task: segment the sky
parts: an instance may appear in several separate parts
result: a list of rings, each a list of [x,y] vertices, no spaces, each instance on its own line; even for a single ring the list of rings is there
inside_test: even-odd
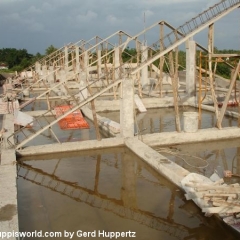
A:
[[[27,49],[29,53],[34,54],[39,53],[44,54],[46,49],[51,45],[57,48],[62,47],[70,42],[75,43],[82,39],[89,40],[95,36],[99,36],[105,38],[119,30],[123,30],[131,35],[135,35],[139,32],[158,21],[165,20],[173,26],[177,27],[183,24],[220,0],[0,0],[0,48],[6,48]],[[240,49],[240,9],[236,9],[215,24],[215,34],[214,45],[219,49]],[[207,31],[194,36],[194,40],[207,47]],[[155,42],[159,39],[151,39],[147,41]]]

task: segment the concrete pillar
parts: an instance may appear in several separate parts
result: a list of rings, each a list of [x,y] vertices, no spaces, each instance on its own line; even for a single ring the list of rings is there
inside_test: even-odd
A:
[[[68,66],[68,48],[66,45],[64,49],[65,59],[65,64],[64,62],[65,70]]]
[[[35,64],[35,70],[36,72],[40,77],[41,73],[41,64],[37,61]]]
[[[101,64],[102,66],[101,62],[102,64],[101,57],[101,50],[98,50],[97,53],[98,61],[97,65],[98,63],[98,73],[100,77],[102,73],[101,68]]]
[[[48,84],[49,82],[51,86],[53,83],[54,85],[54,73],[55,75],[54,71],[54,67],[53,66],[49,66],[49,73],[47,77]]]
[[[122,82],[122,89],[121,87],[122,92],[121,94],[122,98],[120,100],[120,120],[121,132],[120,130],[121,137],[126,138],[135,136],[134,135],[134,89],[133,80],[131,79],[124,79]]]
[[[146,66],[142,68],[141,73],[141,80],[142,88],[144,88],[149,84],[148,75],[148,66]],[[147,60],[148,56],[147,46],[143,45],[141,47],[142,54],[141,57],[141,62],[143,62]]]
[[[195,41],[191,40],[188,40],[186,44],[186,91],[188,96],[190,97],[194,97],[196,93],[195,87],[196,71],[196,45]]]
[[[87,85],[87,76],[86,72],[81,72],[79,77],[80,77],[79,89],[79,93],[80,101],[82,101],[88,97],[88,91],[86,87]]]
[[[75,47],[76,55],[76,72],[80,72],[80,67],[79,54],[79,47],[77,46]]]
[[[88,69],[89,61],[89,56],[87,51],[85,51],[84,54],[84,71],[86,75],[86,79],[87,78],[89,73]]]
[[[66,71],[62,69],[60,70],[59,71],[59,77],[61,82],[64,82],[66,79]]]
[[[65,70],[60,70],[59,72],[60,82],[65,82],[66,81],[67,73]],[[65,97],[68,93],[66,89],[65,89],[63,85],[60,85],[59,88],[60,92],[61,90],[61,95],[65,95]]]
[[[119,47],[116,47],[114,53],[114,65],[115,69],[118,68],[119,68],[120,64],[120,58],[119,51]],[[115,72],[115,80],[119,79],[120,77],[120,71],[118,70],[116,71]]]
[[[46,79],[48,74],[47,65],[43,65],[42,68],[42,77],[45,81]]]

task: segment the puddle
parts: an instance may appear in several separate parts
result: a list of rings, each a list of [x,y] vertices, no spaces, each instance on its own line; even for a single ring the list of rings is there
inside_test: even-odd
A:
[[[170,108],[152,109],[148,109],[146,113],[142,113],[137,115],[136,120],[137,118],[137,126],[135,123],[135,132],[139,132],[141,134],[145,134],[163,132],[169,132],[176,131],[175,124],[175,113],[174,108]],[[216,121],[215,113],[207,111],[202,111],[202,119],[200,128],[203,129],[215,127]],[[119,112],[104,112],[102,113],[98,113],[102,116],[110,119],[119,123],[120,121],[120,117]],[[222,126],[225,127],[237,126],[237,119],[230,117],[224,116]],[[183,112],[194,111],[195,113],[198,109],[187,106],[185,107],[180,107],[179,110],[180,116],[181,128],[183,131]]]
[[[0,222],[6,221],[10,221],[13,217],[14,216],[17,214],[17,209],[16,205],[12,204],[8,204],[0,208]]]
[[[91,232],[95,231],[118,232],[136,232],[136,239],[141,240],[149,239],[153,240],[192,239],[236,239],[236,233],[214,217],[207,218],[193,202],[185,200],[184,193],[156,172],[150,167],[125,148],[80,152],[68,154],[41,156],[34,158],[22,158],[23,162],[18,165],[18,195],[20,231],[64,232],[64,231],[74,232],[74,239],[79,239],[76,232],[81,231]],[[97,236],[88,239],[107,239]]]
[[[23,158],[24,162],[18,165],[18,189],[19,219],[20,231],[72,232],[76,235],[71,239],[80,239],[76,234],[80,231],[91,232],[95,231],[118,232],[136,232],[136,239],[166,240],[179,239],[206,239],[213,240],[226,239],[230,240],[240,238],[233,230],[214,217],[207,218],[193,202],[185,200],[184,194],[178,188],[162,177],[128,150],[122,148],[97,151],[88,151],[69,154],[53,155]],[[239,172],[238,156],[240,141],[235,141],[217,142],[209,144],[193,144],[174,146],[166,148],[170,153],[163,153],[177,163],[192,172],[198,172],[209,177],[215,169],[227,168],[234,172]],[[137,115],[138,125],[134,129],[142,134],[160,132],[175,131],[175,116],[173,107],[163,109],[150,109],[145,115]],[[55,132],[62,141],[79,141],[91,139],[96,139],[95,131],[92,124],[89,120],[90,129],[61,131],[57,124],[53,126]],[[50,133],[46,131],[27,145],[33,145],[46,144],[56,142]],[[201,128],[214,128],[216,120],[213,112],[203,111],[203,118]],[[119,112],[110,112],[108,113],[99,113],[102,117],[107,117],[119,123]],[[223,126],[237,126],[237,120],[226,116],[223,120]],[[42,102],[27,106],[30,110],[43,108]],[[193,108],[185,107],[180,109],[181,123],[182,123],[182,112],[187,111],[197,111]],[[171,152],[178,152],[185,154],[184,159],[174,156]],[[195,168],[195,166],[201,167],[207,163],[208,168]],[[106,239],[98,236],[97,239]],[[19,141],[23,140],[19,137]]]

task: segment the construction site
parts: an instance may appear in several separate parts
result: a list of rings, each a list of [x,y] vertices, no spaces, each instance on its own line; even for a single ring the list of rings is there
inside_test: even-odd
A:
[[[27,69],[4,80],[2,96],[0,100],[0,112],[3,116],[1,135],[0,194],[0,232],[61,232],[68,231],[74,233],[73,239],[78,239],[80,232],[88,232],[93,239],[95,231],[116,232],[125,233],[129,231],[136,233],[136,239],[237,239],[240,235],[240,99],[239,90],[240,54],[227,53],[221,54],[214,52],[215,24],[220,20],[240,7],[240,0],[223,0],[204,11],[176,28],[163,20],[159,21],[133,36],[121,30],[114,33],[106,38],[96,36],[91,39],[68,44],[41,59]],[[219,63],[225,64],[231,73],[230,80],[215,73]],[[207,31],[207,46],[203,46],[193,39],[201,31]],[[179,65],[179,48],[186,52],[186,69]],[[136,48],[136,55],[129,55],[128,48]],[[31,239],[49,239],[40,236]],[[19,239],[9,235],[9,239]],[[63,235],[59,239],[66,239]]]

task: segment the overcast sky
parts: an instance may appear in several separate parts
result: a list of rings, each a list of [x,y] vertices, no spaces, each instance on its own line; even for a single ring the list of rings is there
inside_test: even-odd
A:
[[[38,52],[44,54],[46,48],[52,44],[57,48],[61,47],[70,42],[74,43],[82,39],[87,40],[97,35],[104,38],[119,30],[123,30],[132,35],[136,34],[144,29],[144,25],[147,27],[161,20],[165,20],[176,28],[197,15],[204,10],[220,1],[218,0],[0,0],[0,48],[8,48],[27,49],[29,53],[35,54]],[[240,9],[235,10],[215,24],[215,46],[221,49],[240,49]],[[206,32],[196,37],[198,41],[206,47],[207,39]],[[144,22],[144,12],[145,14],[145,25]]]

